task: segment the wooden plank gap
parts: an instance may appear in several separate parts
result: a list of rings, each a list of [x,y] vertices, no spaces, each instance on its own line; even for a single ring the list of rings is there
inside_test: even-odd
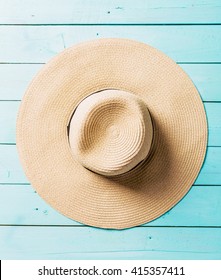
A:
[[[127,23],[122,23],[116,22],[118,23],[44,23],[24,23],[26,24],[18,23],[9,23],[7,24],[1,23],[0,26],[220,26],[221,24],[221,23],[192,23],[194,22],[186,23],[140,23],[135,23],[131,22]]]

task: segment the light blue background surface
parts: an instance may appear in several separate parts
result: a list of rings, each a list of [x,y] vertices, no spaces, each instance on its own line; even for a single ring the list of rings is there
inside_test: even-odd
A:
[[[53,1],[33,0],[0,0],[0,259],[221,259],[221,25],[221,0],[213,1],[188,0],[178,1],[166,0],[136,1],[116,0],[108,1],[94,0],[90,1],[62,0]],[[199,91],[204,102],[209,124],[209,137],[207,154],[204,165],[193,187],[183,200],[170,211],[156,220],[143,226],[121,231],[100,229],[84,226],[59,214],[43,201],[31,187],[24,174],[18,159],[15,142],[15,130],[16,116],[20,102],[28,83],[45,62],[65,48],[82,41],[104,37],[119,37],[135,39],[149,44],[163,51],[172,58],[189,74]]]

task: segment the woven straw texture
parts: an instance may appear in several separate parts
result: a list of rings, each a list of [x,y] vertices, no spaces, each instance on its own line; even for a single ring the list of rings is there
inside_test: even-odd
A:
[[[117,90],[106,90],[91,95],[81,102],[74,113],[70,123],[70,129],[69,140],[75,158],[85,167],[97,173],[107,176],[113,176],[125,173],[135,167],[147,157],[151,146],[153,135],[153,129],[150,115],[145,103],[135,95]]]
[[[80,44],[66,50],[54,58],[39,72],[30,85],[23,99],[19,112],[17,123],[17,145],[21,161],[28,178],[40,196],[61,213],[80,222],[97,227],[121,229],[139,225],[152,220],[163,214],[176,204],[188,191],[198,175],[205,156],[207,141],[207,123],[203,104],[198,93],[191,80],[178,65],[161,52],[145,44],[125,39],[102,39]],[[70,120],[78,105],[84,99],[96,92],[105,93],[107,89],[114,89],[128,92],[135,95],[145,102],[150,113],[154,129],[154,138],[150,153],[145,161],[126,173],[110,177],[98,174],[85,168],[74,155],[69,143],[68,133]]]

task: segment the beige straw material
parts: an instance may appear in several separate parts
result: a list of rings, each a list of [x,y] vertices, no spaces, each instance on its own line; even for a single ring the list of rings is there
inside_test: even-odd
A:
[[[17,122],[17,144],[20,158],[26,174],[32,185],[43,199],[60,212],[68,217],[85,224],[105,228],[126,228],[146,223],[158,217],[173,207],[188,191],[198,175],[205,156],[207,141],[207,125],[204,107],[199,95],[191,80],[180,67],[163,53],[145,44],[125,39],[102,39],[80,44],[65,50],[44,66],[31,83],[23,99],[20,109]],[[96,93],[101,95],[112,89],[129,93],[136,96],[145,103],[150,113],[154,131],[151,149],[146,159],[129,171],[120,175],[110,176],[101,175],[84,167],[81,163],[83,157],[76,156],[70,145],[68,136],[70,121],[75,119],[74,114],[77,110],[79,104],[91,95]],[[136,121],[135,113],[127,108],[131,113],[131,122]],[[109,159],[104,159],[104,165],[98,168],[108,167]],[[137,133],[136,126],[133,131]],[[73,128],[71,123],[71,132]]]
[[[135,95],[117,90],[105,90],[91,95],[82,101],[77,108],[71,120],[69,139],[71,148],[76,159],[85,167],[97,173],[108,176],[113,176],[125,173],[130,170],[146,158],[149,152],[151,146],[153,135],[153,129],[150,115],[145,103]]]

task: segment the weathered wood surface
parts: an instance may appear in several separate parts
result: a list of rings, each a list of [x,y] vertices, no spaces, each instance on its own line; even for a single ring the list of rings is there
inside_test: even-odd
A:
[[[0,220],[2,225],[39,225],[52,226],[56,225],[63,226],[61,225],[70,226],[84,226],[77,222],[67,218],[56,211],[45,202],[39,196],[30,185],[9,185],[0,185]],[[183,198],[181,202],[179,203],[167,213],[155,220],[143,226],[152,227],[169,227],[183,226],[188,227],[211,227],[209,226],[217,227],[221,227],[221,186],[193,186],[187,195]]]
[[[193,259],[221,259],[221,228],[151,228],[141,227],[118,231],[114,230],[105,230],[87,227],[35,227],[31,226],[25,227],[6,227],[2,226],[0,229],[0,259],[7,259],[81,259],[163,259]]]
[[[177,62],[208,62],[221,62],[221,29],[219,25],[177,26],[178,25],[168,26],[139,26],[135,25],[125,26],[114,25],[96,26],[63,26],[0,26],[0,62],[9,63],[42,63],[46,62],[60,51],[77,43],[93,39],[106,37],[127,38],[137,40],[153,46],[164,52]]]
[[[217,0],[187,0],[181,1],[165,0],[113,0],[109,1],[93,0],[78,1],[74,0],[1,0],[0,5],[0,148],[0,259],[221,259],[221,106],[221,2]],[[18,158],[15,142],[15,132],[16,114],[23,94],[31,79],[49,59],[66,48],[82,41],[106,37],[129,38],[147,43],[163,51],[178,63],[188,73],[198,89],[205,104],[209,127],[209,146],[203,167],[194,185],[186,196],[172,209],[161,217],[145,225],[131,229],[119,231],[98,229],[82,225],[59,214],[41,199],[31,186],[25,176]]]
[[[210,0],[206,1],[200,0],[184,0],[180,1],[168,0],[135,0],[114,0],[110,1],[96,0],[86,0],[82,1],[74,0],[26,0],[9,0],[0,2],[0,9],[1,13],[0,24],[166,24],[183,24],[221,23],[221,5],[219,0]]]

